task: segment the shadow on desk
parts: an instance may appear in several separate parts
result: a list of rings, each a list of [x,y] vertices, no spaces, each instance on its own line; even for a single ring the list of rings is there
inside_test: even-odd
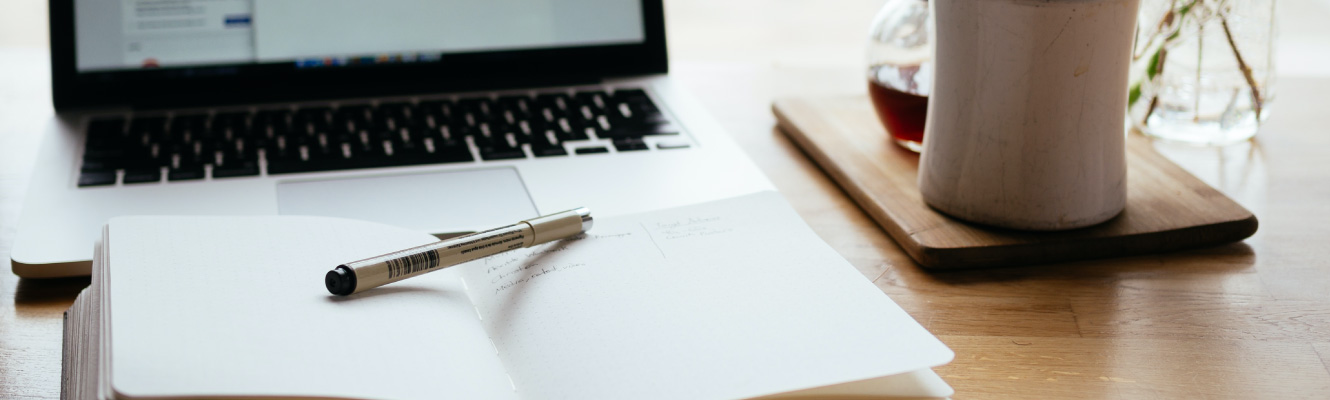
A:
[[[927,271],[909,261],[889,266],[873,283],[925,322],[966,321],[965,326],[952,331],[941,329],[941,334],[998,334],[985,326],[996,323],[1013,329],[997,330],[1008,336],[1082,335],[1086,324],[1098,319],[1118,320],[1118,304],[1141,312],[1156,309],[1163,304],[1192,307],[1202,311],[1214,305],[1239,300],[1261,304],[1274,301],[1259,272],[1258,260],[1252,245],[1240,242],[1215,247],[1161,254],[1091,260],[1077,262],[998,268],[939,271]],[[1028,324],[1012,323],[1014,319]]]
[[[1159,254],[1112,258],[1063,263],[997,268],[929,271],[929,275],[943,283],[953,285],[987,282],[1018,281],[1037,276],[1045,278],[1074,277],[1083,279],[1091,277],[1106,278],[1120,278],[1145,274],[1190,274],[1199,273],[1208,274],[1241,272],[1256,265],[1256,254],[1250,246],[1242,241],[1213,247]]]
[[[85,288],[90,284],[90,277],[75,277],[73,278],[41,279],[20,279],[17,285],[14,301],[16,305],[22,306],[31,305],[38,305],[55,302],[65,303],[70,302]]]
[[[46,314],[56,311],[61,312],[68,308],[79,293],[90,284],[90,277],[77,277],[75,278],[43,279],[19,279],[14,295],[15,312],[18,316]]]

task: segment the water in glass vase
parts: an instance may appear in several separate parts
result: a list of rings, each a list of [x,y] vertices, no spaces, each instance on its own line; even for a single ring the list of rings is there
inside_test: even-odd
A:
[[[1139,30],[1133,56],[1140,68],[1136,73],[1140,83],[1132,92],[1133,101],[1129,108],[1133,125],[1148,135],[1169,140],[1198,144],[1223,145],[1249,139],[1257,133],[1260,123],[1267,118],[1274,98],[1273,40],[1274,36],[1273,0],[1236,1],[1216,0],[1200,2],[1189,8],[1162,1],[1142,4],[1141,21],[1163,21]]]

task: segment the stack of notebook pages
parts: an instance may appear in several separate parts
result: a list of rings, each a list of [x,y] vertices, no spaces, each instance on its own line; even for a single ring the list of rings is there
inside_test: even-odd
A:
[[[637,215],[601,218],[587,234],[539,246],[503,253],[350,296],[331,296],[323,286],[323,274],[337,264],[435,241],[429,234],[366,222],[322,217],[122,217],[107,223],[95,254],[92,281],[65,316],[63,399],[118,399],[248,397],[395,399],[469,398],[482,399],[679,399],[854,396],[947,397],[953,392],[930,368],[949,362],[954,354],[813,233],[777,193],[760,194]]]

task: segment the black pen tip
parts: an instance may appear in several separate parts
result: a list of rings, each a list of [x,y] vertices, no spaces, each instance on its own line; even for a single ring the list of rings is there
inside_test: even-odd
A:
[[[343,265],[336,268],[328,272],[325,276],[325,285],[330,293],[336,295],[348,295],[354,292],[356,287],[356,278],[353,271]]]

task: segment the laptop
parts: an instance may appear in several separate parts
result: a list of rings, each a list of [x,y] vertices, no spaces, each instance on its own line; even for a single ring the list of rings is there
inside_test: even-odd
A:
[[[668,74],[661,0],[489,0],[485,1],[361,0],[51,0],[50,5],[52,84],[56,113],[45,134],[18,225],[12,256],[13,273],[26,278],[85,276],[102,223],[119,215],[321,215],[381,222],[445,236],[477,231],[535,216],[585,206],[601,217],[696,203],[773,189],[768,180],[696,102],[673,85]]]

